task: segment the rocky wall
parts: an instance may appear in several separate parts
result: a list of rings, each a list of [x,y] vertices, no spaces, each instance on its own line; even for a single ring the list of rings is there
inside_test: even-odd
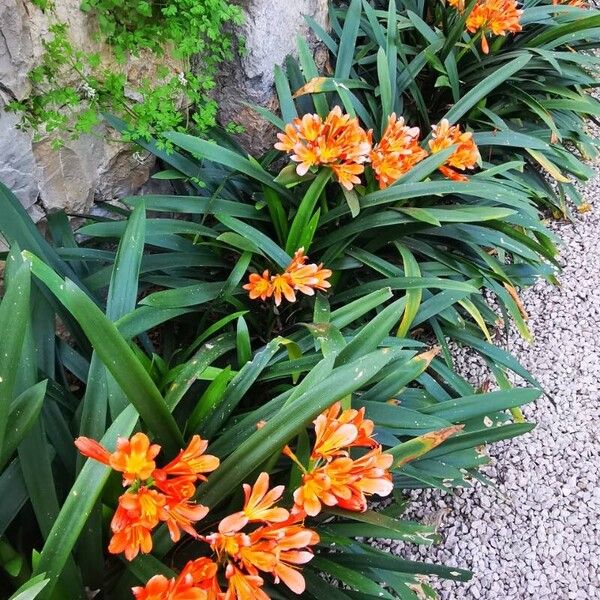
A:
[[[155,161],[147,153],[137,151],[134,147],[107,140],[110,136],[101,128],[93,135],[86,135],[71,141],[59,150],[51,149],[51,136],[34,141],[31,134],[16,129],[19,117],[2,109],[8,101],[25,99],[30,91],[28,72],[38,64],[43,52],[42,40],[48,38],[49,18],[30,0],[0,0],[0,180],[13,190],[37,222],[47,212],[61,207],[75,213],[88,211],[96,199],[109,200],[136,192],[147,180]],[[273,89],[273,66],[282,63],[287,55],[294,52],[297,35],[309,33],[303,16],[308,14],[324,26],[327,20],[327,0],[321,0],[248,0],[241,3],[247,18],[240,32],[245,41],[246,52],[243,57],[223,66],[216,95],[220,105],[220,117],[223,122],[235,121],[244,125],[246,129],[241,141],[252,151],[259,151],[265,147],[264,122],[244,105],[243,100],[275,108]],[[80,0],[55,0],[55,8],[60,20],[69,22],[69,31],[76,46],[87,51],[107,52],[97,40],[93,19],[79,9]],[[145,78],[154,66],[146,56],[131,59],[128,74]]]

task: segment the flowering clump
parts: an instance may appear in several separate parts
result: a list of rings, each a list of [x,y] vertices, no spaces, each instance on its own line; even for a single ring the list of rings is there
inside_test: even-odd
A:
[[[485,54],[489,54],[489,47],[486,35],[491,34],[504,36],[508,33],[515,33],[520,32],[522,28],[519,21],[523,11],[518,9],[516,0],[480,0],[475,6],[467,18],[466,25],[468,31],[472,33],[480,31],[482,36],[481,43],[482,50]]]
[[[330,506],[338,506],[355,512],[364,512],[367,507],[367,496],[374,494],[385,496],[392,492],[393,484],[389,470],[394,458],[389,454],[383,454],[381,446],[373,437],[374,425],[372,421],[364,418],[364,408],[359,410],[347,409],[342,411],[339,401],[314,420],[316,437],[308,468],[303,466],[288,446],[284,451],[303,471],[302,484],[294,493],[295,510],[314,516],[320,512],[323,504]],[[351,458],[349,450],[355,447],[369,448],[367,452],[357,459]]]
[[[361,182],[359,176],[364,170],[366,162],[370,164],[381,189],[387,188],[429,155],[419,142],[420,128],[406,125],[404,119],[393,113],[388,117],[388,123],[381,139],[376,145],[372,145],[373,131],[369,130],[365,135],[345,136],[345,143],[350,144],[348,140],[353,139],[354,148],[346,144],[343,151],[333,142],[338,137],[322,133],[329,131],[327,124],[341,119],[348,127],[350,122],[364,133],[356,119],[341,114],[341,109],[336,106],[323,123],[318,115],[307,115],[287,125],[284,134],[278,134],[280,141],[274,147],[292,154],[292,160],[300,163],[297,168],[298,174],[305,175],[311,166],[326,165],[334,171],[340,184],[349,190]],[[440,170],[445,176],[458,181],[464,181],[468,178],[455,171],[474,168],[479,159],[479,153],[470,133],[462,133],[458,125],[452,126],[445,120],[434,128],[434,139],[429,143],[432,154],[455,144],[460,145]],[[298,269],[296,281],[290,282],[290,265],[284,274],[271,276],[268,271],[250,276],[250,282],[243,287],[251,292],[249,297],[265,299],[274,294],[278,305],[282,295],[291,301],[295,300],[294,289],[313,294],[312,288],[321,289],[309,283],[304,285],[297,279],[307,275],[310,279],[317,276],[314,272],[309,273]],[[312,140],[315,149],[311,159],[306,158],[310,146],[306,140]],[[345,156],[344,162],[338,164],[328,160],[333,156],[338,160]],[[463,7],[459,0],[451,0],[453,6]],[[354,157],[349,163],[346,157]],[[317,265],[305,265],[314,269]],[[333,132],[338,128],[331,126]],[[335,152],[329,147],[336,147]]]
[[[144,433],[136,433],[131,439],[119,438],[116,450],[111,453],[95,440],[83,437],[77,439],[74,443],[83,455],[102,463],[123,474],[123,485],[128,488],[119,498],[118,506],[111,522],[112,537],[108,549],[110,553],[117,554],[124,553],[127,560],[133,560],[139,552],[148,553],[152,550],[152,531],[161,521],[167,524],[172,541],[179,541],[182,530],[194,537],[199,537],[192,524],[207,516],[208,508],[193,501],[197,481],[205,480],[204,474],[214,471],[219,465],[219,458],[204,453],[209,443],[197,435],[193,436],[187,448],[181,451],[173,460],[163,467],[156,467],[155,459],[161,448],[152,443]],[[156,587],[163,584],[155,582]],[[139,596],[151,598],[155,596]]]
[[[259,476],[254,486],[244,485],[245,502],[242,510],[223,519],[218,526],[218,532],[200,538],[209,544],[214,554],[213,558],[204,557],[188,562],[178,577],[169,579],[157,574],[145,586],[132,589],[136,600],[269,600],[269,596],[261,589],[264,584],[262,574],[270,574],[276,583],[282,582],[297,595],[305,591],[305,581],[298,567],[309,562],[313,556],[310,547],[320,542],[317,533],[303,526],[304,513],[296,511],[292,514],[286,509],[276,506],[284,491],[284,485],[269,490],[269,475],[263,472]],[[223,591],[218,578],[220,570],[228,590]],[[248,525],[252,526],[249,532],[241,531]]]
[[[450,179],[458,181],[466,181],[469,179],[465,175],[458,172],[457,169],[462,171],[474,168],[480,160],[480,156],[478,148],[473,139],[471,132],[461,132],[459,125],[450,126],[448,120],[444,119],[437,125],[432,126],[432,138],[429,142],[430,149],[433,155],[453,145],[457,145],[456,149],[446,161],[445,164],[439,167],[440,172],[445,176]]]
[[[315,289],[324,291],[332,286],[327,280],[332,274],[331,270],[323,268],[323,264],[308,263],[308,258],[304,253],[304,248],[299,248],[283,274],[270,275],[267,269],[261,274],[250,274],[248,283],[242,287],[249,292],[250,299],[260,299],[264,301],[273,296],[275,300],[275,305],[280,306],[283,296],[290,302],[295,302],[296,298],[295,292],[299,291],[307,295],[314,295]]]
[[[285,127],[285,133],[278,134],[279,142],[275,144],[276,148],[290,154],[293,161],[298,163],[297,173],[303,177],[311,167],[324,165],[331,168],[340,184],[350,191],[356,183],[361,183],[358,177],[364,170],[363,164],[367,161],[371,145],[367,132],[360,126],[358,119],[342,112],[340,107],[336,106],[324,120],[317,114],[306,114],[301,118],[296,119]]]
[[[427,151],[421,148],[419,144],[419,128],[405,125],[403,117],[397,118],[394,112],[388,119],[388,124],[380,142],[374,146],[369,155],[372,167],[381,189],[386,188],[415,166],[419,162],[427,156]]]

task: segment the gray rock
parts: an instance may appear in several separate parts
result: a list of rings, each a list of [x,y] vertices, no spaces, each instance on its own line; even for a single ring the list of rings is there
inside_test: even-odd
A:
[[[147,179],[154,160],[148,157],[138,161],[139,154],[127,146],[105,141],[104,131],[100,128],[95,136],[83,136],[78,140],[70,141],[59,151],[51,150],[51,137],[45,137],[33,144],[31,136],[15,130],[16,118],[1,111],[0,116],[0,179],[14,191],[36,220],[43,216],[44,211],[65,208],[71,211],[89,211],[95,198],[112,199],[137,191]],[[246,21],[240,33],[245,39],[246,55],[224,66],[216,95],[221,104],[220,118],[224,122],[235,121],[245,126],[246,132],[240,139],[251,151],[262,151],[272,145],[275,134],[256,113],[242,104],[242,100],[275,108],[273,65],[282,64],[288,54],[295,52],[297,36],[309,34],[303,15],[309,15],[324,27],[327,21],[327,0],[299,0],[289,3],[273,0],[253,0],[244,3]],[[43,53],[42,40],[48,37],[49,18],[28,0],[1,0],[0,5],[0,94],[4,102],[25,98],[31,89],[26,75],[39,61]],[[95,38],[93,21],[79,9],[80,0],[55,0],[56,12],[61,20],[68,22],[70,34],[77,47],[91,51],[100,51],[106,59],[106,51]],[[131,82],[152,76],[153,57],[130,58],[128,73]]]
[[[557,402],[556,407],[544,396],[525,410],[527,416],[540,424],[531,434],[492,447],[490,453],[495,462],[487,475],[497,480],[497,489],[481,487],[452,495],[434,491],[416,493],[410,517],[422,520],[442,501],[450,508],[452,517],[442,524],[441,532],[446,538],[439,547],[423,551],[393,543],[390,548],[402,552],[402,557],[456,565],[471,569],[475,573],[472,582],[460,588],[456,584],[440,583],[441,600],[462,599],[542,600],[600,598],[600,536],[598,516],[600,512],[600,446],[598,442],[600,411],[598,384],[600,377],[600,240],[600,208],[596,200],[600,195],[600,161],[594,165],[599,174],[584,186],[582,192],[587,202],[595,204],[592,212],[579,216],[574,223],[555,223],[551,225],[563,240],[561,287],[538,284],[522,294],[536,338],[533,346],[525,343],[513,331],[507,345]],[[483,378],[480,366],[464,349],[459,349],[457,363],[468,380],[476,382]]]
[[[250,152],[259,153],[273,146],[274,130],[251,109],[245,106],[244,102],[258,104],[274,110],[278,105],[273,91],[274,81],[274,66],[283,64],[287,56],[296,54],[296,40],[299,35],[311,37],[303,16],[310,16],[323,27],[327,27],[327,0],[297,0],[293,2],[283,2],[279,0],[252,0],[244,4],[245,22],[238,33],[244,38],[246,54],[224,69],[219,77],[215,96],[219,103],[219,120],[225,124],[231,121],[242,124],[247,131],[240,136],[240,141]],[[326,53],[317,51],[317,64],[326,62]]]
[[[44,136],[34,143],[32,135],[17,129],[18,116],[3,110],[7,102],[26,98],[31,88],[27,75],[39,63],[44,51],[41,41],[49,38],[48,29],[54,18],[45,14],[28,0],[0,0],[0,180],[16,194],[35,221],[41,219],[46,211],[64,208],[70,211],[89,211],[95,199],[112,199],[137,191],[148,178],[155,159],[145,156],[138,161],[139,153],[131,146],[111,141],[104,127],[99,127],[95,134],[68,141],[62,149],[57,151],[51,148],[52,136]],[[54,3],[58,18],[69,24],[69,33],[76,47],[88,51],[98,51],[109,61],[106,49],[97,41],[93,20],[79,9],[80,0],[58,0]],[[151,57],[130,58],[129,74],[134,82],[148,76],[156,67],[157,61]]]
[[[32,210],[39,195],[39,188],[38,183],[40,176],[37,164],[33,155],[31,137],[27,134],[15,128],[19,118],[15,115],[4,112],[4,104],[0,99],[0,179],[7,187],[13,191],[27,210]]]

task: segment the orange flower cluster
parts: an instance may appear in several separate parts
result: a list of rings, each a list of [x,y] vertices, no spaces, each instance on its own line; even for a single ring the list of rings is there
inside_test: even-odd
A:
[[[505,36],[508,32],[515,33],[520,32],[522,28],[519,21],[523,11],[518,9],[516,0],[480,0],[475,6],[469,15],[466,22],[467,30],[472,33],[480,31],[482,36],[481,43],[482,50],[485,54],[489,54],[489,47],[486,35],[489,34]]]
[[[428,152],[420,146],[419,139],[420,132],[418,127],[409,127],[402,118],[393,113],[388,117],[388,123],[381,139],[376,145],[372,145],[373,130],[366,132],[366,143],[361,134],[355,141],[357,148],[352,154],[346,149],[342,152],[337,145],[336,139],[325,136],[320,139],[317,133],[329,120],[342,118],[340,107],[335,107],[323,124],[317,115],[307,115],[287,125],[285,134],[278,134],[281,141],[274,146],[289,153],[294,152],[291,159],[300,162],[300,155],[295,149],[299,143],[304,149],[303,142],[294,141],[297,139],[314,139],[323,156],[360,156],[360,160],[356,159],[355,166],[351,177],[339,173],[336,165],[323,160],[302,161],[296,170],[301,175],[305,174],[310,166],[325,165],[333,169],[340,183],[349,190],[361,181],[358,177],[364,170],[364,164],[369,161],[381,190],[386,188],[428,156]],[[466,180],[466,177],[459,175],[455,169],[474,168],[479,158],[479,153],[470,133],[461,133],[458,125],[451,127],[445,119],[438,126],[433,126],[434,142],[430,142],[430,148],[433,153],[457,143],[459,147],[440,170],[445,176],[455,180]],[[250,283],[243,287],[251,291],[251,297],[266,299],[276,291],[287,298],[293,297],[293,287],[284,275],[270,277],[267,270],[262,274],[251,275]],[[344,119],[353,123],[352,127],[358,127],[356,119],[350,119],[348,115],[343,115]],[[460,6],[459,0],[450,0],[455,6]],[[351,169],[345,161],[343,169]]]
[[[398,119],[395,113],[389,116],[387,126],[381,140],[372,150],[369,156],[373,170],[380,185],[380,189],[385,189],[427,156],[427,151],[419,146],[419,128],[406,126],[402,117]]]
[[[322,268],[322,264],[307,264],[308,258],[304,253],[304,249],[300,248],[295,254],[291,262],[282,274],[270,275],[267,269],[261,274],[250,274],[248,283],[242,287],[249,292],[249,296],[252,300],[259,298],[264,301],[273,296],[278,307],[284,297],[290,302],[295,302],[296,298],[295,292],[299,291],[307,295],[314,295],[314,290],[325,290],[332,286],[327,280],[332,274],[331,270]]]
[[[136,433],[131,439],[119,438],[116,450],[111,453],[95,440],[84,437],[75,440],[75,445],[83,455],[109,466],[123,474],[123,485],[128,488],[120,497],[117,509],[111,522],[112,537],[108,549],[113,554],[124,553],[127,560],[133,560],[139,552],[148,553],[152,550],[151,532],[161,521],[166,523],[173,541],[178,541],[183,531],[194,537],[199,537],[192,525],[207,514],[208,508],[194,502],[192,498],[196,490],[196,481],[205,480],[204,474],[214,471],[219,465],[219,458],[204,453],[209,443],[197,435],[193,436],[187,448],[181,451],[173,460],[163,467],[156,467],[155,459],[161,448],[157,444],[152,444],[144,433]]]
[[[359,410],[349,409],[341,411],[341,404],[337,402],[314,420],[316,437],[311,456],[309,468],[305,468],[288,446],[284,451],[303,471],[302,486],[294,492],[295,510],[313,516],[320,512],[323,504],[330,506],[338,506],[355,512],[364,512],[367,507],[367,496],[374,494],[385,496],[392,492],[393,485],[389,470],[394,459],[391,455],[382,453],[381,445],[373,438],[374,425],[372,421],[364,418],[364,408]],[[354,447],[370,448],[368,452],[356,460],[350,457],[349,449]]]
[[[468,132],[461,132],[459,125],[450,126],[448,120],[444,119],[437,125],[432,126],[432,139],[428,142],[432,155],[456,144],[457,148],[439,169],[447,178],[458,181],[467,181],[468,179],[465,175],[458,173],[457,169],[462,170],[475,168],[480,159],[479,149],[473,140],[472,133]]]
[[[361,183],[358,177],[364,170],[364,164],[367,160],[371,145],[369,135],[359,124],[358,119],[342,112],[340,107],[336,106],[323,121],[317,114],[306,114],[301,118],[296,119],[285,127],[285,133],[278,133],[279,142],[274,147],[290,154],[293,161],[298,163],[297,173],[303,177],[311,167],[323,165],[331,168],[340,184],[350,191],[355,184]]]
[[[276,583],[282,582],[298,595],[305,591],[305,581],[298,568],[313,558],[310,547],[320,542],[317,533],[300,524],[304,517],[303,513],[290,514],[286,509],[275,506],[283,493],[284,485],[269,490],[269,475],[263,472],[259,476],[254,486],[244,485],[245,501],[243,509],[225,518],[219,523],[218,532],[201,538],[211,546],[215,554],[215,560],[204,557],[188,562],[178,577],[169,579],[159,575],[150,579],[145,586],[132,589],[136,600],[269,600],[269,596],[261,589],[264,583],[262,572],[271,575]],[[222,566],[228,590],[223,591],[217,578],[218,572]],[[247,534],[241,530],[249,524],[255,528]]]

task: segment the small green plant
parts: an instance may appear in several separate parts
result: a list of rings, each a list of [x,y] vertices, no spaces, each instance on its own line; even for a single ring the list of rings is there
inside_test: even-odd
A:
[[[215,123],[217,104],[208,94],[214,86],[214,77],[219,64],[233,57],[232,36],[222,30],[226,23],[241,23],[241,10],[224,0],[175,0],[162,3],[104,0],[82,2],[81,9],[95,16],[98,26],[98,37],[108,43],[112,51],[110,59],[77,48],[72,42],[68,25],[58,19],[51,3],[35,0],[34,4],[46,12],[53,21],[49,29],[49,39],[42,41],[45,51],[40,64],[29,73],[33,93],[23,100],[9,103],[8,110],[22,114],[21,127],[37,134],[56,133],[52,143],[57,149],[69,138],[75,138],[84,133],[91,133],[105,111],[122,117],[128,125],[124,138],[129,141],[156,136],[166,145],[161,132],[193,128],[202,132]],[[129,80],[127,57],[149,53],[166,59],[148,77],[136,82]],[[194,62],[201,66],[191,69],[192,57],[198,57]],[[167,65],[175,61],[181,66],[176,69]]]

